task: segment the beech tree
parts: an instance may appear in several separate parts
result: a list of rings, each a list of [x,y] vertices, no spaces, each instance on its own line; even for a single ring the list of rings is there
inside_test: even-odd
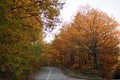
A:
[[[101,54],[118,54],[119,52],[119,46],[118,48],[119,42],[119,31],[117,29],[119,25],[113,18],[109,17],[106,13],[99,11],[96,10],[88,7],[81,9],[77,14],[76,13],[75,19],[71,25],[72,26],[76,28],[74,29],[76,29],[78,33],[76,33],[80,36],[79,39],[80,41],[86,48],[87,49],[93,54],[94,58],[94,64],[96,65],[95,68],[98,69],[99,69],[99,59],[98,55]]]
[[[61,53],[59,54],[70,55],[72,54],[72,57],[70,61],[72,61],[74,65],[77,62],[78,67],[79,66],[83,66],[89,62],[89,64],[93,65],[94,69],[98,70],[102,70],[102,71],[105,75],[104,71],[107,70],[109,70],[105,68],[107,67],[111,72],[112,67],[117,63],[117,59],[119,52],[119,31],[118,26],[119,28],[119,23],[113,18],[110,17],[105,13],[99,10],[94,9],[88,6],[86,7],[82,7],[77,13],[72,23],[68,24],[69,25],[64,25],[61,31],[60,35],[57,36],[53,43],[54,47],[55,48]],[[65,56],[64,59],[66,59]],[[67,62],[70,63],[72,62]]]
[[[49,28],[51,28],[55,26],[55,24],[59,22],[59,17],[60,9],[62,9],[63,3],[59,0],[1,0],[0,3],[0,79],[5,80],[26,80],[25,78],[33,69],[34,71],[35,66],[39,60],[42,48],[42,30],[45,26]]]

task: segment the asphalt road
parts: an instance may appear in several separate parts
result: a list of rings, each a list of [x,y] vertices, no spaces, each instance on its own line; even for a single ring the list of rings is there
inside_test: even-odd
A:
[[[72,78],[65,76],[61,69],[56,67],[44,67],[42,68],[41,69],[41,70],[39,74],[35,77],[35,80],[85,80],[83,79],[78,79]]]

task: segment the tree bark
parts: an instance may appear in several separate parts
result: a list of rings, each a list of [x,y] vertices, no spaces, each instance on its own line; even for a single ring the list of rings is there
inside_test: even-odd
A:
[[[88,53],[88,60],[90,61],[91,60],[90,55],[90,53]]]
[[[99,70],[100,69],[99,64],[98,52],[97,49],[93,49],[94,60],[95,68],[95,69]]]

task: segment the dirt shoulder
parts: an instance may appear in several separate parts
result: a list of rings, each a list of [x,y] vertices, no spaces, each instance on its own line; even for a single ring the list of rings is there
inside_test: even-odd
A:
[[[91,75],[83,74],[75,70],[71,70],[65,67],[61,66],[60,67],[67,76],[80,79],[93,80],[106,80],[106,79],[93,75]]]

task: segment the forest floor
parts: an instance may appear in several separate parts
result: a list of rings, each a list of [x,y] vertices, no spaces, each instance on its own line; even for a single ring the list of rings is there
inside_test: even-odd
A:
[[[102,78],[98,76],[85,74],[80,73],[78,70],[72,70],[62,66],[60,66],[60,67],[67,76],[80,79],[93,80],[107,80],[103,78]]]

